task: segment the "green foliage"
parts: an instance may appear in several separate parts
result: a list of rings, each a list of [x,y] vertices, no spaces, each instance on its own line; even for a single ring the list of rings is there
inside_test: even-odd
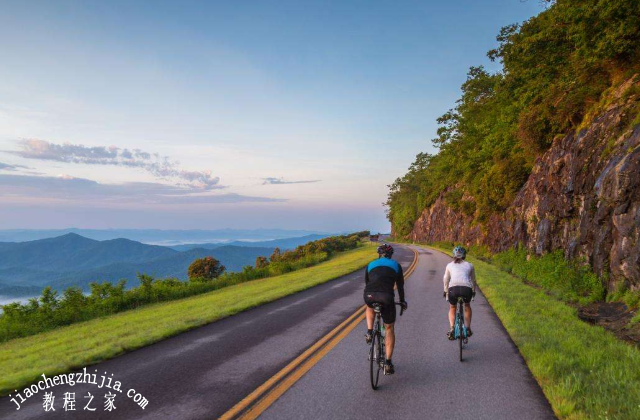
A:
[[[544,291],[527,285],[496,267],[470,258],[475,266],[479,286],[518,348],[543,391],[558,418],[575,420],[582,419],[640,419],[640,370],[634,368],[640,365],[640,352],[637,347],[624,343],[602,328],[582,321],[578,318],[576,309],[547,295]]]
[[[607,301],[612,302],[624,302],[629,308],[633,308],[637,309],[640,308],[640,291],[634,291],[630,290],[626,281],[622,281],[618,283],[615,291],[607,296]],[[640,313],[636,317],[635,315],[633,322],[640,321]]]
[[[210,281],[220,276],[226,269],[218,260],[211,257],[205,257],[194,260],[188,268],[188,276],[191,281]]]
[[[263,256],[260,256],[256,258],[255,264],[255,268],[258,269],[265,268],[268,264],[269,263],[267,258]]]
[[[258,267],[245,266],[241,272],[222,273],[224,267],[216,260],[210,257],[196,260],[189,269],[190,282],[185,282],[175,278],[157,279],[145,274],[138,274],[140,286],[126,290],[126,280],[121,280],[117,285],[107,282],[90,284],[90,294],[86,297],[78,287],[67,288],[61,298],[50,286],[44,289],[40,298],[32,298],[25,304],[16,302],[2,306],[3,312],[0,316],[0,342],[44,332],[58,327],[136,308],[153,303],[168,301],[195,295],[254,280],[276,276],[313,266],[327,260],[331,256],[336,253],[356,248],[361,245],[360,238],[368,236],[369,232],[358,232],[353,234],[326,238],[308,243],[286,253],[274,252],[269,263],[264,256],[259,258],[262,265]]]
[[[558,0],[543,12],[520,25],[510,25],[502,28],[497,38],[500,46],[488,53],[489,58],[502,62],[503,70],[492,75],[480,67],[472,67],[462,88],[462,95],[455,107],[439,118],[438,136],[432,143],[440,149],[437,155],[420,153],[405,175],[391,184],[387,202],[388,216],[397,235],[406,236],[422,211],[444,193],[446,203],[483,223],[491,214],[507,208],[528,177],[536,157],[550,146],[554,138],[578,127],[591,108],[596,107],[605,91],[616,84],[640,63],[640,3],[636,0],[619,0],[614,2],[603,0]],[[474,199],[461,201],[463,195]]]
[[[601,300],[605,297],[605,289],[601,281],[588,265],[566,260],[562,252],[558,251],[540,256],[529,256],[525,249],[519,248],[493,255],[492,262],[500,268],[521,278],[528,282],[543,288],[562,300],[577,302],[584,304]]]
[[[16,389],[20,389],[40,379],[43,373],[49,376],[68,372],[115,357],[125,352],[146,346],[166,338],[238,313],[345,275],[361,268],[377,257],[374,246],[365,246],[333,256],[330,260],[305,270],[300,270],[280,276],[248,282],[191,297],[154,304],[116,314],[105,316],[68,326],[59,331],[55,330],[20,339],[0,343],[0,395],[6,395]],[[203,283],[183,283],[203,288],[215,287],[230,274],[226,273],[218,281]]]

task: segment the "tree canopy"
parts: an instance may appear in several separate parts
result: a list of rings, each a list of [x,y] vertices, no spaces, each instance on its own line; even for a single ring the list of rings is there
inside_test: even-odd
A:
[[[432,143],[440,150],[434,155],[419,153],[406,174],[391,184],[387,201],[388,217],[396,234],[407,235],[421,212],[443,194],[448,205],[471,216],[480,224],[493,213],[502,211],[509,206],[528,177],[536,157],[548,149],[554,138],[580,126],[590,110],[597,106],[603,92],[640,68],[640,2],[636,0],[557,0],[543,12],[523,23],[504,26],[497,35],[498,47],[488,52],[489,59],[502,63],[502,70],[492,75],[481,66],[471,67],[456,105],[437,120],[440,126]]]

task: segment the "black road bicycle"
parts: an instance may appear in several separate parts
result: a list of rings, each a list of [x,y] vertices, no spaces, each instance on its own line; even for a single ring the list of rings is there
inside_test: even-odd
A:
[[[378,387],[380,370],[383,370],[386,362],[386,358],[385,337],[383,333],[383,328],[384,328],[381,316],[381,312],[382,304],[376,303],[371,306],[375,313],[375,317],[372,335],[371,347],[369,353],[371,386],[375,391]],[[400,316],[402,316],[404,309],[401,309]],[[395,302],[396,305],[402,305],[399,302]]]

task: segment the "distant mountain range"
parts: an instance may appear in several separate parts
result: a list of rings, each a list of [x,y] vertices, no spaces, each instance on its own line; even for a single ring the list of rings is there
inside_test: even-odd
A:
[[[62,236],[25,242],[0,242],[0,295],[21,296],[39,294],[43,287],[49,285],[60,291],[69,286],[79,286],[86,290],[90,282],[128,280],[128,286],[138,285],[136,277],[138,272],[158,277],[175,277],[186,280],[187,268],[194,259],[211,256],[221,261],[228,271],[240,271],[244,265],[253,265],[257,256],[269,256],[275,247],[265,247],[225,245],[210,249],[196,247],[185,250],[177,250],[166,247],[146,244],[122,238],[101,241],[90,239],[74,233],[69,233]]]
[[[221,243],[188,244],[172,246],[171,248],[175,250],[184,251],[196,248],[215,249],[226,246],[255,247],[279,248],[283,250],[293,249],[301,245],[330,236],[327,234],[313,234],[300,237],[296,237],[263,241],[236,241]]]
[[[263,241],[306,236],[315,234],[326,235],[326,232],[300,230],[266,229],[245,230],[237,229],[201,230],[170,230],[148,229],[107,229],[103,230],[93,229],[84,229],[68,228],[70,229],[44,230],[16,229],[12,230],[0,230],[0,242],[19,242],[58,237],[69,233],[73,233],[91,239],[102,241],[123,238],[144,243],[170,246],[174,245],[200,243],[213,243],[235,241]]]

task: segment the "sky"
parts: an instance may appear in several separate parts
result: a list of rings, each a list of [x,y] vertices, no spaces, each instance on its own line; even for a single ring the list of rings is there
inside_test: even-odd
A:
[[[366,229],[389,232],[384,206],[389,184],[404,173],[419,151],[435,152],[431,144],[437,129],[436,118],[454,106],[469,67],[482,64],[494,72],[500,68],[486,57],[501,26],[527,19],[543,10],[538,0],[374,1],[327,0],[315,1],[19,1],[3,1],[0,7],[0,183],[0,229],[29,228],[155,228],[164,229],[279,228],[320,230],[330,232]]]

